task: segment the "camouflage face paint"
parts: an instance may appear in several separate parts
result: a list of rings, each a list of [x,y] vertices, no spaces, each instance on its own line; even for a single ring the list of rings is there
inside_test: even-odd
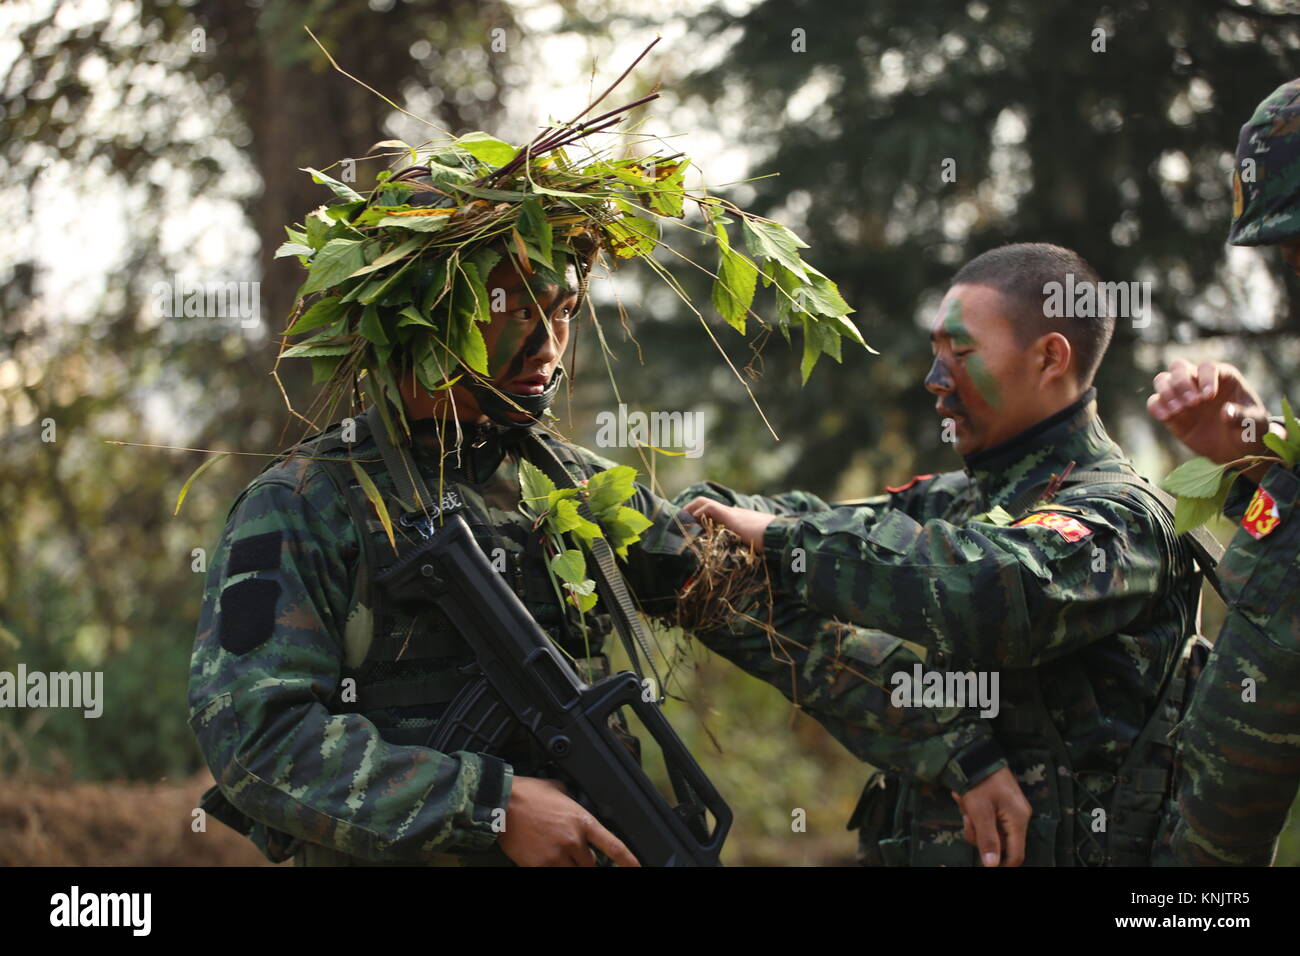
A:
[[[932,364],[931,368],[924,381],[925,386],[932,386],[950,392],[954,387],[954,381],[950,369],[937,355]]]
[[[548,322],[541,319],[534,321],[529,328],[528,323],[519,322],[511,318],[509,327],[503,331],[493,352],[494,364],[490,365],[494,380],[500,383],[508,383],[523,373],[525,360],[539,351],[552,333]],[[503,371],[498,372],[495,361],[498,357],[503,364],[508,363]]]
[[[954,298],[950,303],[943,322],[943,332],[949,337],[954,348],[967,347],[975,345],[973,339],[962,321],[962,307],[960,299]]]
[[[493,346],[489,361],[489,373],[493,379],[499,379],[506,366],[515,364],[512,360],[518,359],[521,347],[525,340],[528,330],[525,323],[516,321],[511,315],[502,320],[506,323]],[[517,369],[514,374],[519,374]]]
[[[964,366],[975,389],[991,408],[998,409],[1001,404],[1000,390],[996,379],[978,354],[972,353],[964,357]],[[975,342],[962,320],[962,307],[959,299],[954,298],[950,304],[943,322],[943,330],[948,336],[954,349],[975,347]]]
[[[1000,390],[996,379],[978,354],[971,354],[966,359],[966,370],[974,386],[990,407],[996,410],[1000,408],[1001,402]]]

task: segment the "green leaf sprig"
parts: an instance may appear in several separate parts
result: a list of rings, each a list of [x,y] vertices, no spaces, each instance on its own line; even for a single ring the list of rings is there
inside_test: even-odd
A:
[[[565,599],[584,614],[596,605],[595,581],[588,576],[585,553],[597,537],[605,538],[617,556],[626,558],[629,546],[640,539],[641,533],[653,523],[638,511],[623,504],[635,495],[635,469],[621,465],[596,473],[578,488],[557,488],[552,480],[528,461],[522,460],[519,467],[522,511],[532,519],[534,528],[543,532],[548,554],[548,572],[557,591],[567,592]],[[577,508],[584,499],[597,522],[584,518]],[[573,546],[566,542],[565,535],[570,535]]]
[[[1300,425],[1288,400],[1283,397],[1282,404],[1286,433],[1285,438],[1270,431],[1262,441],[1277,457],[1254,455],[1223,464],[1218,464],[1204,457],[1196,457],[1180,465],[1161,482],[1161,487],[1178,497],[1175,512],[1175,531],[1181,534],[1196,528],[1221,513],[1232,485],[1240,474],[1261,463],[1281,463],[1292,469],[1300,459]]]

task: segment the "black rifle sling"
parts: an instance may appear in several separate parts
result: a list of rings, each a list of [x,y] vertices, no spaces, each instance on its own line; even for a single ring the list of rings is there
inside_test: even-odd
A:
[[[399,503],[405,512],[428,514],[438,501],[429,492],[410,454],[403,448],[395,446],[390,440],[383,420],[379,413],[377,405],[372,405],[366,413],[370,433],[383,458],[386,469],[395,483]]]
[[[663,700],[663,685],[652,655],[650,641],[639,613],[634,606],[622,575],[615,562],[615,555],[604,537],[595,537],[590,544],[590,550],[596,560],[595,578],[600,595],[613,619],[633,668],[639,677],[644,677],[639,662],[638,647],[654,680],[656,696],[659,701]],[[525,445],[525,455],[559,488],[578,488],[577,484],[562,462],[535,432],[530,430]],[[598,523],[587,502],[579,496],[577,509],[580,516],[593,523]]]
[[[1138,476],[1116,471],[1095,470],[1071,471],[1064,479],[1063,485],[1109,483],[1124,484],[1138,488],[1150,495],[1172,515],[1176,507],[1176,498]],[[1216,591],[1222,598],[1222,589],[1217,573],[1217,566],[1224,553],[1224,547],[1202,526],[1185,534],[1197,565]],[[1015,518],[1036,506],[1046,487],[1046,483],[1022,494],[1008,510]]]

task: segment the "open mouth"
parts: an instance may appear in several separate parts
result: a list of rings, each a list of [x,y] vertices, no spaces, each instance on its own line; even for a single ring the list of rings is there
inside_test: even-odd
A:
[[[512,381],[506,386],[505,391],[513,394],[528,395],[537,395],[544,392],[548,382],[548,377],[540,373],[522,376]]]

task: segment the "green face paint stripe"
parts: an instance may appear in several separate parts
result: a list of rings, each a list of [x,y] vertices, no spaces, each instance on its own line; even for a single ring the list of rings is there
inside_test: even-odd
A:
[[[966,358],[966,369],[975,387],[992,409],[999,409],[1001,402],[1000,390],[995,378],[978,355],[972,354]]]
[[[489,365],[489,372],[492,377],[496,378],[519,352],[525,338],[527,330],[523,323],[515,322],[511,316],[505,320],[508,324],[501,332],[493,347]]]
[[[975,342],[961,320],[962,307],[959,299],[953,299],[949,306],[943,322],[943,330],[949,337],[954,345],[971,345]]]

